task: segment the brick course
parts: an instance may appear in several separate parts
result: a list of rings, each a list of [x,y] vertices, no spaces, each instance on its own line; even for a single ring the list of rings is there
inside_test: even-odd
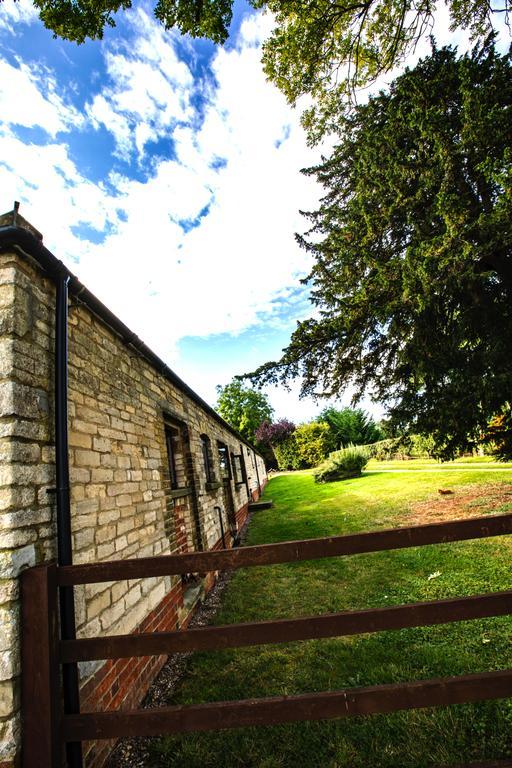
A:
[[[230,431],[118,336],[86,306],[72,298],[69,313],[69,432],[73,547],[75,563],[122,558],[143,557],[222,546],[218,508],[224,513],[226,545],[231,542],[226,495],[221,483],[206,485],[201,435],[209,436],[215,479],[220,482],[217,440],[226,445],[230,453],[243,453],[248,483],[230,485],[237,529],[245,522],[248,501],[259,497],[255,460],[261,485],[266,478],[263,460]],[[51,489],[55,486],[53,411],[54,286],[33,260],[14,251],[0,255],[0,638],[0,768],[11,768],[19,755],[19,602],[18,573],[24,568],[56,558],[55,500]],[[125,632],[172,629],[187,622],[194,607],[182,602],[187,585],[179,577],[81,586],[75,592],[78,637]],[[163,658],[79,664],[84,707],[134,706],[142,699]],[[165,429],[167,419],[180,430],[183,447],[180,470],[188,495],[178,496],[170,486]],[[89,746],[88,765],[99,768],[110,745]],[[213,583],[211,576],[202,583],[205,590]]]

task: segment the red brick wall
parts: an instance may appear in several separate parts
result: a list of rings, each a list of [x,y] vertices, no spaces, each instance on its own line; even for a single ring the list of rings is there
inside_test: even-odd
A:
[[[81,711],[103,711],[134,708],[142,701],[155,677],[158,673],[166,660],[166,656],[151,656],[106,661],[99,671],[86,683],[81,692]],[[181,582],[176,585],[138,627],[136,632],[171,631],[176,628],[178,620],[178,611],[183,603]],[[84,755],[87,755],[86,765],[91,768],[99,768],[104,762],[115,742],[116,741],[99,741],[84,743]]]
[[[139,657],[106,661],[101,668],[81,689],[81,710],[85,712],[135,708],[144,698],[152,682],[166,661],[166,655],[156,657]],[[137,628],[136,633],[170,631],[176,629],[178,622],[178,614],[183,605],[183,587],[180,581]],[[114,745],[116,740],[107,741],[84,742],[84,752],[87,768],[101,768]],[[239,529],[244,524],[248,515],[248,503],[235,513]],[[207,574],[204,584],[207,592],[215,583],[216,573]],[[182,628],[187,625],[194,612],[193,608],[190,613],[181,623]],[[211,549],[223,549],[223,542],[219,540]],[[14,768],[9,764],[0,764],[0,768]],[[226,545],[230,546],[229,534],[226,538]]]

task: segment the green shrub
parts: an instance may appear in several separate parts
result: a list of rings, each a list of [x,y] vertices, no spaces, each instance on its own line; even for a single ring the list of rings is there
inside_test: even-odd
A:
[[[403,450],[401,450],[402,438],[398,437],[399,438],[388,438],[384,440],[376,442],[370,445],[365,446],[369,453],[370,458],[373,458],[379,461],[385,461],[400,458],[404,458]]]
[[[279,470],[293,470],[301,468],[300,462],[300,458],[298,454],[297,445],[295,437],[295,432],[288,437],[277,444],[273,447]]]
[[[360,476],[367,463],[369,458],[367,449],[363,446],[356,446],[350,445],[345,448],[330,454],[328,458],[314,471],[314,478],[316,483],[348,479]]]
[[[327,457],[334,446],[332,445],[329,425],[323,422],[311,422],[298,426],[294,434],[296,442],[298,455],[301,467],[306,468],[317,466],[321,462]]]
[[[380,461],[399,460],[405,460],[411,458],[430,458],[434,456],[435,452],[435,442],[433,437],[411,434],[383,440],[365,446],[369,453],[369,457]]]
[[[311,422],[298,426],[290,436],[273,446],[279,469],[284,470],[292,470],[309,468],[317,465],[327,456],[332,445],[329,426],[322,422]]]

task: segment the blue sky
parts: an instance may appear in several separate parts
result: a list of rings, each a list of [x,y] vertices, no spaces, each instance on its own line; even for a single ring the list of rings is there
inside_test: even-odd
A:
[[[310,270],[309,256],[295,243],[294,234],[307,226],[299,211],[315,208],[320,192],[312,179],[300,175],[300,169],[319,160],[320,148],[308,149],[299,120],[300,110],[291,110],[281,94],[265,80],[260,66],[261,44],[272,28],[272,17],[256,13],[242,0],[237,0],[230,38],[224,47],[167,32],[153,19],[150,4],[135,2],[131,10],[118,15],[116,29],[106,29],[104,40],[78,45],[56,39],[42,26],[29,0],[0,2],[0,178],[2,212],[11,209],[14,199],[21,201],[21,213],[44,234],[45,243],[97,295],[207,401],[215,403],[215,386],[280,355],[298,321],[312,313],[301,278]],[[326,405],[298,399],[296,385],[291,392],[274,388],[267,390],[277,415],[305,421]],[[449,24],[440,14],[438,40],[442,42]],[[363,403],[378,416],[380,408]],[[416,58],[429,48],[418,46]]]
[[[165,31],[153,18],[150,6],[142,1],[118,16],[116,29],[107,29],[103,40],[79,45],[55,39],[45,30],[28,0],[4,0],[0,6],[0,185],[3,211],[11,208],[14,199],[21,201],[21,213],[43,232],[45,243],[109,306],[209,402],[215,402],[215,386],[270,359],[278,358],[298,320],[311,314],[306,291],[299,281],[309,270],[309,256],[295,244],[294,233],[305,228],[298,210],[314,208],[319,194],[314,182],[300,175],[300,168],[317,161],[320,151],[307,148],[297,112],[290,109],[279,92],[265,81],[260,65],[261,43],[271,29],[272,19],[256,13],[243,1],[237,2],[229,40],[223,48]],[[323,407],[297,398],[297,387],[290,393],[278,388],[267,390],[278,415],[306,421]]]

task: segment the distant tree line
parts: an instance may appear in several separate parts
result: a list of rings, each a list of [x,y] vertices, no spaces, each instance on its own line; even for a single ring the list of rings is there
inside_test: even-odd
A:
[[[265,420],[256,431],[255,438],[257,443],[272,451],[278,468],[282,470],[290,470],[316,467],[332,452],[350,445],[362,445],[375,442],[383,438],[383,433],[373,418],[361,409],[345,407],[339,410],[333,407],[327,407],[315,420],[295,426],[290,420],[282,419],[274,423]]]

